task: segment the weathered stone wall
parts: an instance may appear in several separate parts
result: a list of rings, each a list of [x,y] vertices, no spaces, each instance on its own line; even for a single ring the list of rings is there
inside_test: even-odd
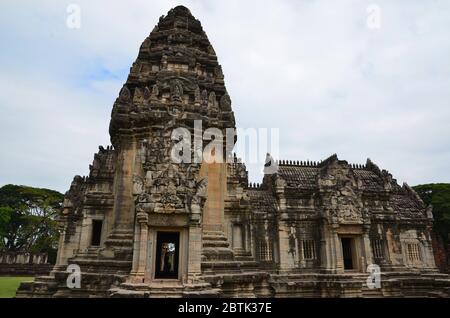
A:
[[[45,275],[49,273],[53,265],[48,263],[48,257],[47,253],[38,253],[16,252],[0,252],[0,275],[16,276],[19,275]]]
[[[446,245],[443,239],[437,234],[433,232],[432,235],[432,244],[434,255],[435,260],[437,268],[442,272],[446,273],[450,272],[449,263],[449,258],[450,244]]]

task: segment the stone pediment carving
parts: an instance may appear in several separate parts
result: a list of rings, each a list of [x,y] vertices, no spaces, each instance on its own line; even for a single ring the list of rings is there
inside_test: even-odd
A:
[[[193,164],[180,164],[171,162],[169,152],[170,136],[161,136],[154,139],[151,144],[143,142],[139,157],[142,164],[142,176],[133,175],[133,193],[136,199],[136,212],[145,211],[151,213],[195,213],[200,213],[206,193],[206,180],[201,180],[197,182],[195,177],[198,173],[199,165]]]
[[[363,204],[361,196],[360,183],[350,166],[344,161],[339,161],[337,157],[325,164],[322,168],[317,181],[325,209],[332,222],[344,224],[353,223],[363,223],[364,221]]]

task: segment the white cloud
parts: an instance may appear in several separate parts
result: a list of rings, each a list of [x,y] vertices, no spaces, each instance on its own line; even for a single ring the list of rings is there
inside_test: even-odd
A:
[[[389,170],[400,180],[415,184],[429,182],[450,182],[450,171],[445,164],[450,161],[450,106],[450,44],[448,33],[450,26],[450,3],[446,1],[392,1],[384,0],[376,1],[382,11],[382,25],[380,30],[371,30],[366,27],[367,7],[372,1],[293,0],[289,1],[166,1],[30,1],[3,3],[0,12],[0,32],[4,45],[0,53],[0,150],[0,184],[15,183],[43,186],[66,191],[74,174],[86,174],[97,146],[108,142],[108,122],[112,105],[143,40],[158,22],[159,17],[178,4],[185,4],[202,23],[223,66],[239,127],[280,127],[282,159],[320,160],[335,152],[343,159],[361,163],[368,157]],[[66,6],[77,2],[81,8],[81,30],[71,30],[66,27]],[[252,181],[258,181],[260,168],[251,167]]]

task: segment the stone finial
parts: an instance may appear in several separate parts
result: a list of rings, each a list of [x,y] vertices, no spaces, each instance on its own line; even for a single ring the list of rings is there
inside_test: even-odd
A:
[[[268,152],[266,155],[266,156],[264,168],[264,173],[265,175],[269,175],[274,174],[278,172],[278,164]]]
[[[366,164],[367,169],[368,169],[374,172],[379,176],[383,175],[379,167],[374,163],[372,161],[370,158],[368,158]]]

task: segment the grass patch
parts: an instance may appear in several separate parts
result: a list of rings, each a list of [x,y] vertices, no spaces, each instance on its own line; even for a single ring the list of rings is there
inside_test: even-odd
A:
[[[18,288],[21,282],[26,281],[33,281],[34,277],[0,277],[0,298],[11,298],[15,296],[17,288]]]

